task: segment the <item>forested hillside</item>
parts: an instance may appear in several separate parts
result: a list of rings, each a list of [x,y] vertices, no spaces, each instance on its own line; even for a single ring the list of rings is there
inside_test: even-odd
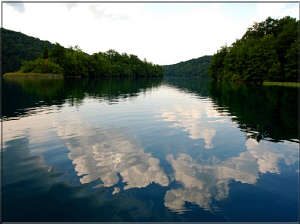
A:
[[[281,19],[273,19],[269,16],[265,21],[258,23],[254,23],[254,25],[248,29],[241,39],[237,39],[230,47],[222,46],[213,57],[211,65],[209,69],[209,74],[214,80],[231,81],[248,81],[252,82],[273,81],[298,82],[298,75],[299,31],[299,20],[287,16]]]
[[[76,76],[87,77],[106,76],[104,77],[112,76],[116,77],[125,76],[163,76],[164,72],[162,66],[156,65],[150,62],[140,60],[136,55],[128,54],[124,53],[120,54],[116,51],[111,49],[106,52],[100,52],[89,55],[85,53],[77,46],[64,49],[60,44],[56,43],[50,53],[47,49],[47,45],[45,45],[42,56],[33,61],[23,62],[21,67],[18,73],[22,73],[61,74],[65,76]]]
[[[37,38],[32,37],[24,34],[20,32],[17,32],[1,28],[2,42],[2,47],[1,45],[2,51],[2,75],[7,72],[12,72],[17,71],[20,69],[22,61],[23,60],[29,61],[34,60],[40,56],[43,51],[43,49],[46,42],[50,51],[54,45],[48,41],[43,41]]]
[[[58,43],[53,44],[48,41],[42,41],[37,38],[30,37],[19,32],[9,31],[11,30],[1,29],[2,33],[2,50],[3,60],[2,75],[9,72],[28,73],[34,73],[43,74],[47,73],[56,74],[60,74],[66,76],[79,76],[83,77],[106,76],[163,76],[164,72],[162,66],[156,65],[150,62],[140,60],[136,55],[131,54],[129,55],[125,53],[121,54],[112,49],[106,52],[100,52],[89,55],[83,52],[79,46],[65,48]]]
[[[202,77],[208,76],[208,75],[207,71],[211,62],[212,58],[212,56],[204,56],[199,58],[186,61],[171,65],[164,65],[163,68],[165,72],[165,76],[189,77],[198,76],[204,76]]]

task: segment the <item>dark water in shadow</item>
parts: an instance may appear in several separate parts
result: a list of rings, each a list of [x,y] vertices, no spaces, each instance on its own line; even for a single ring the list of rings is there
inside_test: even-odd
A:
[[[261,221],[276,222],[295,222],[299,220],[298,207],[299,189],[298,89],[289,87],[263,86],[250,84],[218,83],[202,78],[169,78],[164,80],[159,78],[67,79],[3,79],[3,86],[3,188],[3,221],[51,222],[75,221],[88,222],[118,221],[127,222],[137,221],[162,222],[223,222],[232,221],[257,222]]]

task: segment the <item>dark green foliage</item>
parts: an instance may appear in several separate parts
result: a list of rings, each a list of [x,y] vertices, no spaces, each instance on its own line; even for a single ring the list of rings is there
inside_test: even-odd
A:
[[[63,70],[59,65],[52,62],[47,59],[43,59],[39,58],[37,59],[38,60],[26,62],[28,61],[23,61],[22,66],[19,72],[22,73],[44,73],[59,74],[63,74]]]
[[[142,61],[135,55],[131,55],[129,56],[125,53],[121,55],[116,50],[111,50],[104,52],[95,53],[92,55],[88,55],[84,53],[77,47],[67,49],[64,62],[61,67],[65,70],[64,75],[67,76],[87,76],[92,77],[101,76],[108,77],[112,76],[116,77],[127,76],[164,76],[164,72],[161,66],[152,64],[151,62],[147,62],[146,60]]]
[[[299,66],[298,63],[299,47],[299,43],[297,39],[295,41],[288,50],[285,56],[286,63],[285,63],[284,67],[285,75],[285,79],[289,81],[295,80],[300,77],[298,77],[298,70]]]
[[[45,42],[43,53],[43,57],[44,59],[48,59],[48,48],[46,43]]]
[[[269,141],[280,142],[278,141],[287,140],[299,142],[298,129],[299,116],[297,106],[299,89],[297,87],[273,86],[260,85],[253,83],[215,82],[208,78],[192,77],[194,78],[184,77],[170,77],[164,80],[165,84],[172,86],[182,91],[190,93],[200,99],[208,99],[212,100],[215,110],[226,116],[230,116],[233,122],[237,124],[242,131],[247,133],[246,138],[254,138],[258,141],[262,139]]]
[[[43,42],[38,39],[16,32],[2,29],[3,38],[3,74],[7,72],[13,72],[18,70],[23,73],[49,73],[62,74],[65,76],[79,76],[83,77],[104,76],[114,76],[118,77],[123,76],[164,76],[164,71],[162,67],[146,61],[147,60],[141,61],[136,55],[119,54],[116,50],[111,50],[104,52],[94,53],[92,56],[85,53],[77,46],[66,49],[58,43],[54,45],[48,42]],[[31,58],[27,57],[20,53],[19,49],[12,46],[20,43],[26,43],[26,47],[22,45],[21,48],[26,52],[31,52]],[[36,49],[38,53],[32,53],[36,51],[27,47],[33,43],[40,47]],[[48,45],[52,46],[50,52],[48,52]],[[15,40],[12,43],[11,39]]]
[[[54,45],[48,41],[41,41],[40,39],[28,36],[19,32],[17,32],[1,28],[2,42],[2,74],[9,72],[14,72],[19,70],[23,61],[31,61],[36,59],[41,56],[41,54],[43,51],[45,44],[47,44],[49,52],[53,47]]]
[[[298,97],[298,89],[293,87],[275,86],[268,86],[253,84],[222,82],[211,82],[208,88],[209,96],[216,105],[220,113],[226,112],[232,116],[232,121],[238,124],[240,129],[249,134],[248,137],[254,138],[257,140],[264,139],[277,142],[283,140],[292,140],[298,139],[298,111],[295,107],[295,103]]]
[[[50,55],[50,60],[57,64],[61,66],[65,63],[66,55],[65,48],[58,43],[54,43],[56,44],[54,45],[52,50],[51,51],[49,57]]]
[[[223,71],[224,65],[223,67],[225,57],[228,52],[228,47],[226,46],[224,46],[216,53],[212,59],[211,65],[210,65],[208,73],[209,74],[211,78],[216,79],[223,76]]]
[[[224,46],[215,54],[208,72],[211,78],[215,80],[228,81],[248,81],[252,82],[275,81],[279,81],[298,82],[298,35],[299,21],[288,16],[279,20],[273,19],[270,17],[260,23],[256,23],[250,28],[247,31],[240,40],[236,40],[230,47]]]
[[[182,62],[172,65],[164,65],[163,68],[165,72],[165,76],[187,77],[197,76],[201,76],[204,77],[208,76],[207,71],[211,62],[212,58],[212,56],[204,56],[196,59],[192,59],[184,62]]]

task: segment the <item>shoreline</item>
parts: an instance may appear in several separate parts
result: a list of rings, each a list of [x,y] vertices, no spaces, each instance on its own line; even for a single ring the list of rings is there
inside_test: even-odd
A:
[[[298,88],[300,87],[300,83],[296,82],[275,82],[265,81],[261,84],[267,86],[281,86],[294,87],[298,87]]]
[[[5,73],[3,76],[3,78],[16,78],[25,77],[38,78],[42,77],[43,78],[47,77],[48,78],[64,78],[64,76],[60,74],[43,73]]]

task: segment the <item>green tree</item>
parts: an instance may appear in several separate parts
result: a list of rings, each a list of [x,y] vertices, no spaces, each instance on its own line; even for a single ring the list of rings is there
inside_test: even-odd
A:
[[[249,28],[240,40],[238,39],[229,47],[222,47],[213,57],[209,70],[209,74],[214,80],[233,81],[246,81],[261,82],[265,80],[272,81],[297,81],[298,68],[297,64],[298,60],[298,35],[299,21],[288,16],[278,20],[269,17],[264,21],[259,23],[255,22],[253,26]]]
[[[48,59],[48,48],[47,43],[45,43],[43,51],[43,57],[44,59]]]
[[[2,41],[3,65],[2,70],[4,73],[18,71],[28,73],[55,73],[62,74],[66,76],[80,76],[84,77],[89,76],[165,76],[161,66],[152,64],[145,61],[141,61],[136,55],[129,55],[125,53],[121,54],[114,50],[110,50],[106,52],[99,52],[92,55],[88,55],[81,50],[79,46],[69,47],[67,50],[58,43],[54,45],[49,42],[41,41],[37,38],[29,37],[23,34],[1,28],[2,36]],[[48,45],[50,50],[48,51]]]
[[[228,52],[229,49],[228,48],[226,45],[222,46],[220,50],[218,50],[216,54],[215,53],[208,71],[210,77],[216,80],[223,80],[226,75],[225,73],[224,75],[224,69],[223,71],[224,65],[224,61],[225,57]]]
[[[63,74],[63,70],[59,65],[52,62],[47,59],[43,59],[39,58],[34,61],[28,61],[30,62],[24,61],[19,71],[19,72],[24,73],[42,73],[59,74]]]
[[[10,30],[5,29],[0,27],[1,33],[1,39],[2,43],[1,44],[2,56],[1,60],[2,64],[2,74],[10,72],[18,71],[22,65],[22,61],[32,61],[38,58],[43,51],[43,49],[46,42],[50,51],[54,45],[47,41],[41,41],[40,39],[28,36],[24,34]]]
[[[55,63],[61,65],[59,66],[63,66],[64,62],[65,62],[66,54],[65,48],[58,43],[55,43],[55,44],[53,48],[50,52],[49,57],[49,59]]]
[[[178,64],[168,65],[164,65],[163,68],[164,71],[166,76],[175,76],[180,77],[185,76],[183,77],[192,76],[198,76],[207,77],[208,73],[207,72],[212,59],[212,56],[204,56],[199,58],[177,63]]]
[[[299,42],[297,38],[288,50],[286,56],[285,55],[286,63],[284,68],[285,74],[285,80],[293,82],[297,82],[299,77],[298,78],[299,72],[298,70],[299,66],[298,62],[299,50]]]

